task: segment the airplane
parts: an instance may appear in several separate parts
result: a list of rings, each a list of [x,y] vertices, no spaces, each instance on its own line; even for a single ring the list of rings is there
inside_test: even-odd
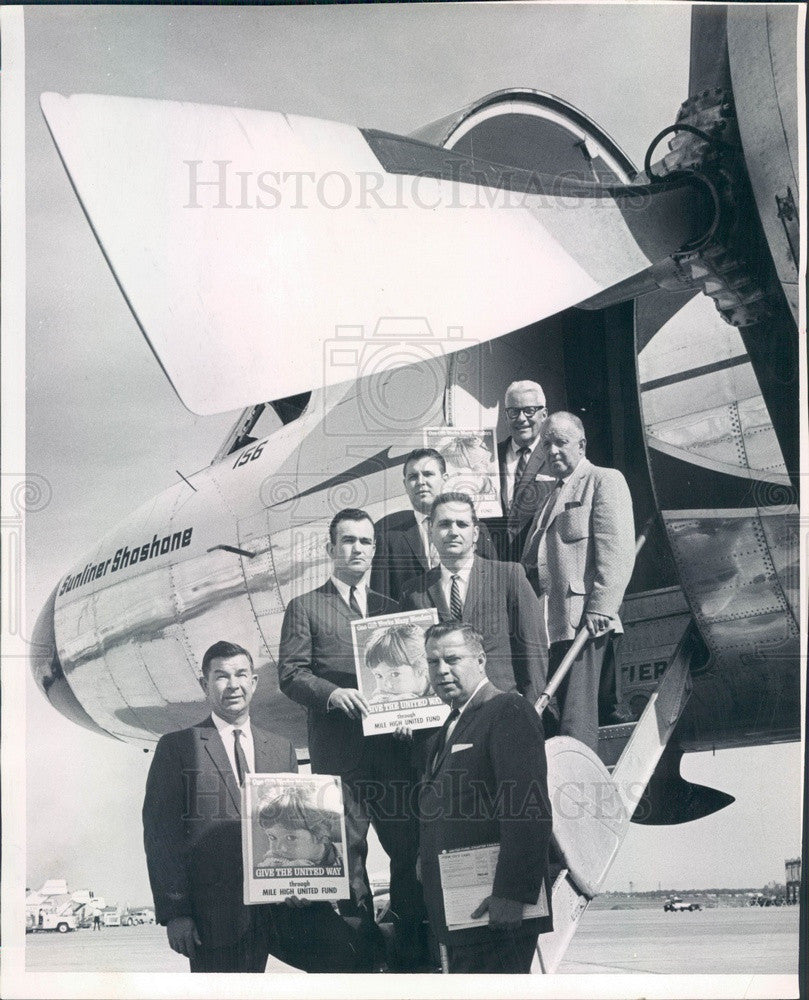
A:
[[[631,723],[603,726],[599,754],[613,774],[675,660],[689,688],[663,741],[646,755],[649,791],[630,813],[640,822],[679,823],[721,809],[731,797],[684,781],[678,772],[682,752],[800,739],[800,659],[798,617],[798,167],[794,8],[693,9],[690,93],[675,124],[653,138],[641,174],[597,123],[558,97],[522,88],[494,93],[406,137],[277,113],[90,95],[42,95],[43,112],[89,223],[156,357],[184,404],[199,414],[245,407],[208,467],[169,488],[104,536],[58,581],[34,628],[32,666],[38,686],[56,709],[85,728],[145,747],[206,714],[198,681],[201,652],[223,633],[258,653],[257,710],[271,727],[304,745],[303,713],[278,691],[275,660],[283,611],[290,597],[323,582],[327,522],[339,507],[362,506],[375,518],[407,506],[401,475],[404,458],[428,426],[503,426],[500,401],[515,372],[531,374],[546,390],[550,410],[571,409],[584,419],[592,461],[621,468],[630,483],[641,545],[626,600],[617,689]],[[652,157],[665,138],[671,147],[658,162]],[[231,338],[236,316],[241,350]]]

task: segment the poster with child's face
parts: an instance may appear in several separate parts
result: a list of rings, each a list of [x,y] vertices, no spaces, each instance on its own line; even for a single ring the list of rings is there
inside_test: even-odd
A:
[[[423,430],[424,446],[438,451],[443,457],[446,464],[447,480],[443,490],[464,493],[472,498],[478,517],[497,517],[502,513],[499,496],[499,474],[495,430],[491,428],[430,427]]]
[[[377,735],[405,727],[413,730],[441,726],[449,710],[431,689],[424,648],[424,635],[429,625],[437,623],[437,611],[433,608],[358,620],[351,622],[358,686],[368,705],[369,713],[363,720],[364,735]]]
[[[345,826],[341,779],[331,775],[255,774],[246,775],[242,793],[242,820],[244,869],[244,899],[246,904],[281,903],[292,897],[333,901],[349,898],[345,845]]]

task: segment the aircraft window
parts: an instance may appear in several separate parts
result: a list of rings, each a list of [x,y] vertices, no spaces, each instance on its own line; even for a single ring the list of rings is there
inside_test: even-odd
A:
[[[266,403],[258,404],[243,411],[235,427],[232,431],[226,447],[221,453],[228,455],[260,439],[268,437],[284,426],[299,418],[305,411],[311,398],[311,392],[305,392]]]

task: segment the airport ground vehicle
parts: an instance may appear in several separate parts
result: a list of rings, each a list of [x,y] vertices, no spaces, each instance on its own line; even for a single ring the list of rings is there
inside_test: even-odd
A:
[[[687,902],[678,897],[673,897],[665,903],[663,908],[665,912],[680,912],[687,911],[692,912],[702,910],[701,904],[697,902]]]
[[[153,924],[155,921],[154,912],[148,908],[134,908],[125,910],[121,917],[121,926],[131,926],[145,924]]]
[[[784,897],[779,895],[773,894],[756,893],[750,898],[749,905],[762,907],[781,906],[784,902]]]
[[[53,931],[60,933],[66,933],[77,929],[76,917],[72,914],[41,912],[38,917],[32,914],[28,915],[26,923],[26,932]]]

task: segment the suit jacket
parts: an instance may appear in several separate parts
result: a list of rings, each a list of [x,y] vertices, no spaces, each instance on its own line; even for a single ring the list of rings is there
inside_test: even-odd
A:
[[[282,626],[279,655],[279,684],[282,691],[293,700],[307,707],[309,751],[314,773],[338,774],[345,777],[360,774],[364,748],[361,724],[338,710],[327,711],[329,696],[338,687],[358,688],[350,623],[359,616],[352,611],[329,580],[315,590],[292,599],[287,606]],[[400,606],[384,595],[368,590],[368,617],[394,613]]]
[[[537,510],[542,506],[549,491],[554,485],[554,477],[548,473],[543,452],[539,444],[533,451],[522,476],[516,484],[511,504],[506,506],[506,458],[511,441],[510,437],[498,443],[498,462],[500,478],[500,494],[503,511],[502,518],[487,520],[500,559],[504,561],[519,561],[527,534]]]
[[[429,569],[420,534],[412,508],[387,515],[376,522],[376,546],[369,586],[380,593],[386,594],[395,601],[399,601],[403,584]],[[493,559],[497,558],[495,547],[485,525],[481,524],[476,548],[477,554],[484,558]]]
[[[198,725],[162,736],[156,747],[147,780],[143,811],[144,841],[157,923],[166,924],[174,917],[192,916],[204,947],[211,948],[230,944],[246,933],[250,925],[249,908],[243,903],[243,875],[240,812],[240,791],[219,732],[211,717]],[[293,747],[286,739],[251,725],[254,744],[256,772],[297,772],[297,761]]]
[[[631,495],[623,475],[617,470],[597,467],[584,457],[562,486],[549,521],[538,541],[532,538],[534,525],[529,533],[522,561],[529,571],[536,548],[536,568],[539,590],[548,596],[547,616],[549,639],[554,642],[573,638],[586,612],[600,613],[613,618],[616,632],[623,631],[618,612],[633,570],[635,554],[635,537]]]
[[[461,619],[481,633],[487,658],[486,675],[502,692],[516,689],[534,702],[544,689],[547,673],[547,646],[544,634],[542,608],[520,564],[481,559],[475,556]],[[405,584],[401,602],[403,610],[437,607],[440,621],[450,621],[452,617],[442,589],[440,566]]]
[[[538,932],[552,930],[551,897],[548,870],[548,850],[552,824],[542,723],[532,705],[514,693],[502,693],[489,683],[477,691],[462,713],[449,740],[435,756],[447,724],[432,739],[428,748],[428,765],[420,791],[420,849],[422,881],[430,923],[440,941],[456,944],[480,942],[483,946],[492,933],[487,926],[448,932],[445,923],[438,860],[440,852],[454,848],[499,843],[500,851],[492,892],[495,896],[525,903],[536,903],[543,884],[550,914],[539,920]]]

